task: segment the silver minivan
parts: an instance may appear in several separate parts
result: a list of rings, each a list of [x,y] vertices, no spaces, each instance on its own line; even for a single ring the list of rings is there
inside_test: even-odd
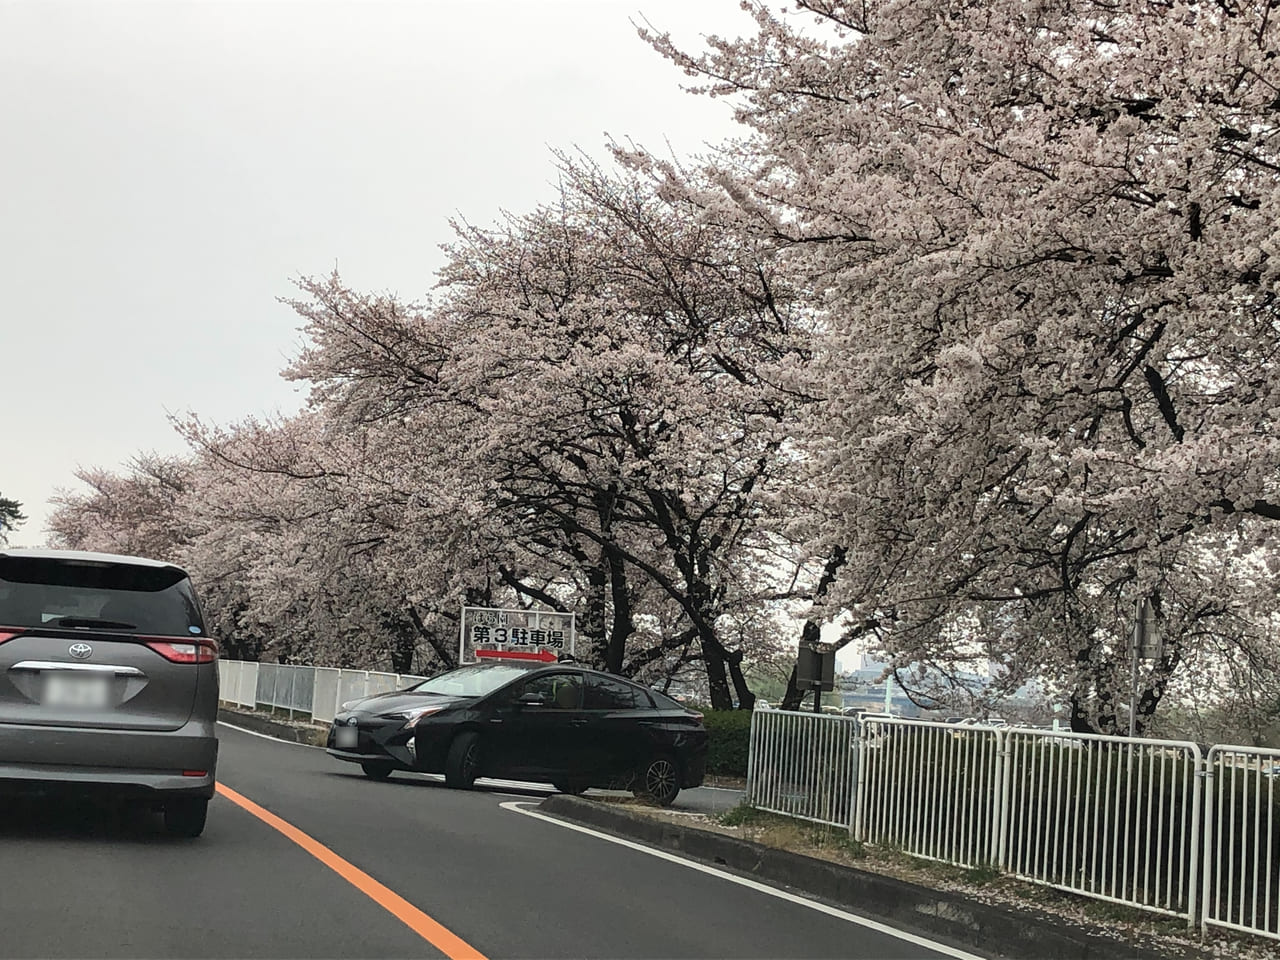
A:
[[[162,810],[167,833],[195,837],[204,830],[208,803],[215,790],[218,644],[206,635],[198,602],[187,572],[171,564],[134,557],[71,551],[0,549],[0,790],[102,792],[153,803]]]

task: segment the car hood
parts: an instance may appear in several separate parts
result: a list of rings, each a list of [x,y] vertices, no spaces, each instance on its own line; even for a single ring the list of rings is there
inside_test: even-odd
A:
[[[427,706],[436,706],[447,707],[466,702],[470,699],[460,697],[410,691],[392,691],[360,699],[346,704],[341,713],[385,714]]]

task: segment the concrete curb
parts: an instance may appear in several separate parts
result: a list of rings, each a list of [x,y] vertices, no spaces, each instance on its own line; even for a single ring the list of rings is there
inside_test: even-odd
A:
[[[311,729],[300,727],[268,718],[256,713],[235,710],[219,706],[217,719],[222,722],[291,742],[323,746],[327,732],[322,728],[318,727]]]
[[[655,819],[589,799],[557,794],[538,805],[541,812],[679,853],[699,861],[820,898],[907,931],[991,956],[1047,960],[1166,960],[1178,954],[1161,953],[1111,939],[1102,931],[1069,928],[1062,919],[985,904],[949,893],[693,827]]]

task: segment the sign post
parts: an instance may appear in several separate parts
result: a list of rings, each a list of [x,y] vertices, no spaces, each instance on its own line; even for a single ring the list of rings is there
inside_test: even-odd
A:
[[[1131,635],[1131,657],[1129,738],[1135,737],[1138,700],[1138,663],[1140,659],[1149,660],[1159,660],[1163,655],[1163,645],[1154,621],[1154,612],[1149,599],[1145,598],[1137,604],[1136,619]]]
[[[460,621],[460,641],[459,664],[501,660],[514,661],[556,662],[562,654],[573,655],[576,639],[576,614],[534,610],[475,607],[463,605]]]
[[[801,645],[798,652],[797,669],[797,688],[814,690],[814,713],[821,713],[821,692],[834,690],[834,677],[835,653],[834,649],[824,649],[816,645]]]

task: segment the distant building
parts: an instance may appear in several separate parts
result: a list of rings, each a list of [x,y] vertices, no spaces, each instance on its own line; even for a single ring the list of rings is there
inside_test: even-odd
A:
[[[909,697],[891,675],[887,680],[882,678],[888,665],[865,655],[858,655],[855,668],[841,672],[839,679],[841,706],[846,712],[863,711],[891,714],[908,718],[934,718],[954,713],[956,708],[917,694],[918,704]],[[1043,694],[1036,685],[1029,684],[1018,690],[1014,696],[1005,702],[1012,708],[1019,708],[1042,702]],[[953,675],[957,682],[972,691],[975,698],[980,697],[990,682],[990,677],[970,672],[959,672]],[[919,665],[914,663],[899,671],[907,680],[918,679]],[[913,688],[918,689],[926,684],[922,682],[913,684]]]

